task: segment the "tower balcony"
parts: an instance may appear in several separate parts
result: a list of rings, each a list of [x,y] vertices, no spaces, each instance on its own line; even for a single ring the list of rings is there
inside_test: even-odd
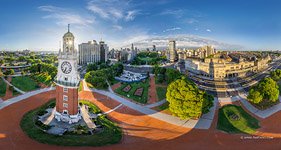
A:
[[[75,83],[71,82],[62,81],[57,79],[57,77],[55,77],[55,81],[54,79],[55,84],[63,87],[72,88],[79,88],[80,79],[76,82]]]

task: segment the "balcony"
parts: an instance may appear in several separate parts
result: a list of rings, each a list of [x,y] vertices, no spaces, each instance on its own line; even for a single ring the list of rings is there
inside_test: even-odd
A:
[[[78,88],[79,86],[80,81],[76,83],[67,82],[63,81],[57,80],[56,76],[54,82],[58,85],[64,86],[72,88]]]

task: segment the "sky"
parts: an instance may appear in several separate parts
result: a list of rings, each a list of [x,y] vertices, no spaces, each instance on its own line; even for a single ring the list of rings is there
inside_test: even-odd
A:
[[[20,50],[24,49],[39,50],[51,50],[58,51],[63,34],[67,31],[67,24],[70,24],[70,29],[74,36],[76,45],[80,43],[92,40],[103,40],[108,44],[110,48],[118,48],[131,43],[150,38],[159,36],[182,35],[182,34],[198,36],[231,44],[241,45],[248,49],[263,50],[280,49],[281,45],[281,1],[275,0],[0,0],[0,50]]]

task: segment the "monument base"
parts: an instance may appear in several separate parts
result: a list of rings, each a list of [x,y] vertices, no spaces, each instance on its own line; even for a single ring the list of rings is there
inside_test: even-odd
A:
[[[79,114],[80,110],[76,115],[70,115],[61,113],[56,111],[54,117],[55,115],[55,119],[60,122],[60,121],[69,123],[70,124],[78,122],[81,118],[82,118],[80,112]]]

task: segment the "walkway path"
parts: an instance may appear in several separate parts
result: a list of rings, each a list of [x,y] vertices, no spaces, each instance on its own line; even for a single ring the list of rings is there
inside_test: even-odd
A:
[[[4,101],[5,100],[9,99],[13,97],[13,92],[14,91],[10,90],[10,87],[7,83],[6,85],[6,92],[4,97],[2,97]],[[11,82],[12,78],[10,77],[8,77],[7,81],[10,82]],[[3,79],[3,81],[4,81],[4,80]]]
[[[91,91],[91,90],[87,85],[87,81],[86,83],[85,79],[82,80],[83,84],[83,90],[86,91]]]
[[[150,85],[148,89],[149,90],[148,93],[148,104],[152,104],[157,102],[158,98],[157,97],[156,87],[155,83],[155,79],[154,75],[152,76],[150,76],[149,81],[149,85]]]
[[[111,87],[110,83],[106,80],[106,81],[108,85],[108,89],[111,93],[115,93],[114,92]]]
[[[55,110],[55,108],[53,108],[50,113],[52,113],[45,119],[46,118],[43,116],[41,118],[44,118],[44,119],[42,119],[42,123],[47,124],[45,125],[49,125],[54,118]],[[47,115],[49,114],[44,114]]]
[[[89,113],[88,115],[88,111],[86,111],[85,106],[84,104],[81,108],[82,116],[84,120],[88,127],[88,128],[92,129],[96,128],[96,126],[90,118]]]
[[[269,108],[264,110],[260,110],[256,108],[251,104],[248,101],[245,95],[238,95],[240,96],[240,100],[244,106],[248,110],[252,113],[261,118],[266,118],[272,115],[281,110],[281,104],[280,102],[277,104]],[[281,97],[279,97],[279,101],[281,101]]]
[[[27,93],[19,89],[6,80],[4,77],[1,77],[5,83],[6,82],[9,86],[11,86],[17,91],[22,94]]]
[[[218,98],[218,102],[221,103],[229,103],[237,101],[239,101],[240,97],[241,96],[234,96],[230,97]]]
[[[0,110],[8,106],[18,102],[26,99],[32,96],[42,93],[50,91],[56,89],[53,87],[48,87],[50,88],[46,88],[33,91],[25,93],[25,94],[17,96],[18,97],[14,97],[10,99],[3,101],[5,102],[0,103]]]
[[[165,98],[164,100],[162,100],[152,104],[146,105],[143,107],[151,108],[159,106],[165,103],[166,102],[167,102]]]
[[[281,116],[280,112],[268,118],[261,120],[261,125],[263,129],[254,137],[250,135],[240,134],[227,134],[216,129],[217,112],[210,130],[205,130],[189,129],[178,126],[150,117],[125,106],[119,108],[108,115],[108,117],[118,124],[122,129],[124,134],[121,141],[117,144],[98,147],[73,147],[69,146],[65,147],[40,143],[28,137],[21,129],[20,124],[22,117],[25,113],[42,105],[48,101],[51,93],[55,97],[55,91],[51,91],[45,93],[39,94],[0,110],[0,147],[4,147],[6,149],[19,149],[23,150],[38,149],[58,149],[71,150],[75,149],[88,150],[110,150],[114,149],[119,150],[128,150],[132,149],[137,150],[150,149],[154,147],[165,150],[178,149],[182,150],[187,149],[212,149],[221,150],[252,149],[254,146],[256,150],[275,149],[280,149],[281,145],[280,138],[281,129],[280,128],[281,124],[280,120]],[[103,96],[99,94],[90,92],[84,92],[84,97],[86,94],[92,96],[91,101],[97,103],[99,108],[105,112],[119,105],[115,100],[100,100],[95,98]],[[275,137],[273,138],[260,138],[254,139],[260,135],[264,135],[268,137]],[[252,139],[241,139],[241,137],[248,137]],[[110,107],[112,103],[115,103],[114,107]]]
[[[192,120],[194,119],[186,120],[181,120],[177,117],[176,117],[156,111],[151,109],[137,104],[129,101],[113,93],[107,91],[94,89],[91,89],[92,92],[95,92],[100,94],[105,95],[121,103],[126,106],[144,114],[148,115],[152,117],[175,125],[184,127],[189,128],[208,129],[210,128],[212,121],[212,119],[214,116],[216,105],[217,100],[212,108],[211,108],[209,113],[205,114],[198,120]],[[83,88],[86,89],[88,88]]]
[[[108,114],[114,111],[115,111],[122,106],[123,106],[123,104],[119,104],[119,105],[112,109],[108,111],[103,113],[104,114]]]

